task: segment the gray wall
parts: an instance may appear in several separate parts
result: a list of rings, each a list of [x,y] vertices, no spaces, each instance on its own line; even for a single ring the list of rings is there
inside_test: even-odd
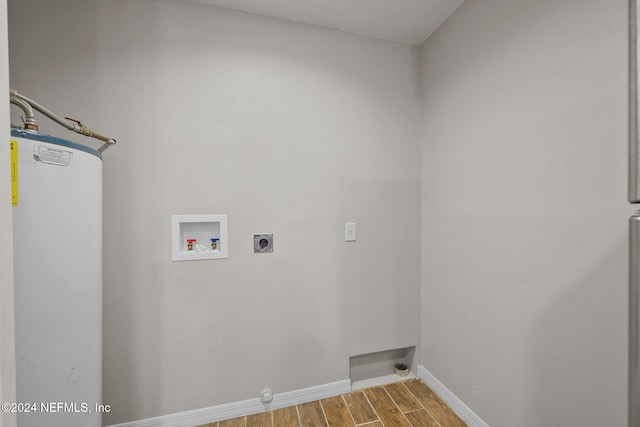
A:
[[[349,378],[349,356],[418,344],[420,323],[419,100],[417,48],[314,27],[293,24],[177,1],[139,0],[80,1],[10,0],[11,86],[66,115],[77,116],[97,130],[118,138],[119,144],[105,153],[104,274],[104,402],[113,406],[104,422],[116,423],[257,397],[266,385],[278,393]],[[170,214],[229,214],[229,260],[189,262],[170,262]],[[254,255],[251,251],[253,232],[274,232],[275,253]],[[358,222],[358,243],[344,243],[344,222]],[[87,142],[52,126],[49,131],[82,142]]]
[[[11,83],[16,89],[121,140],[105,154],[105,300],[104,401],[116,408],[104,421],[114,423],[255,397],[268,385],[277,393],[347,378],[349,355],[422,343],[421,363],[492,426],[624,426],[626,422],[627,241],[626,220],[632,211],[626,202],[626,1],[470,0],[417,51],[411,47],[179,2],[106,0],[10,0]],[[230,259],[222,261],[170,263],[169,214],[228,213],[230,224]],[[276,253],[252,255],[251,233],[274,232]],[[344,221],[359,223],[359,240],[355,245],[342,242]],[[64,137],[65,131],[50,125],[49,130]]]
[[[2,203],[0,207],[0,253],[0,402],[15,402],[15,349],[14,326],[13,293],[13,241],[11,194],[10,163],[3,160],[0,164],[0,184],[0,199]],[[0,93],[7,93],[9,88],[7,9],[7,0],[0,0]],[[9,124],[9,102],[0,103],[0,128],[8,129]],[[0,427],[12,427],[16,425],[16,414],[0,412]],[[4,144],[1,155],[6,159],[10,156],[9,144]]]
[[[422,137],[422,363],[492,427],[545,426],[626,426],[627,348],[627,221],[634,208],[626,204],[626,91],[627,1],[575,0],[474,0],[466,2],[422,47],[423,130]]]

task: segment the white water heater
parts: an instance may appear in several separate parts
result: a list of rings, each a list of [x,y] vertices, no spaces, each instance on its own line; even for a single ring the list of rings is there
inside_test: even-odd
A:
[[[11,140],[13,199],[17,400],[19,427],[48,427],[101,426],[101,347],[102,337],[102,156],[97,150],[61,139],[26,130],[12,130]]]

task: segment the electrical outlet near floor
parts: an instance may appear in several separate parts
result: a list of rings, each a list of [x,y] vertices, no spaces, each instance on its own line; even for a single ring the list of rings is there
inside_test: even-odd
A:
[[[260,397],[262,403],[270,403],[273,399],[273,394],[272,392],[268,387],[261,392]]]

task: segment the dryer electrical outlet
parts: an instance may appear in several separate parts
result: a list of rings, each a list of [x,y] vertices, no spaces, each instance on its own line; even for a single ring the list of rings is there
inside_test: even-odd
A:
[[[263,233],[259,234],[254,234],[254,253],[273,252],[273,234],[266,234]]]

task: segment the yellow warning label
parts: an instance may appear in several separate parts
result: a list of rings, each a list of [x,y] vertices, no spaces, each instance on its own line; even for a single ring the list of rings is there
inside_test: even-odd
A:
[[[17,207],[18,203],[18,141],[14,140],[10,140],[11,148],[11,167],[12,189],[12,205]]]

